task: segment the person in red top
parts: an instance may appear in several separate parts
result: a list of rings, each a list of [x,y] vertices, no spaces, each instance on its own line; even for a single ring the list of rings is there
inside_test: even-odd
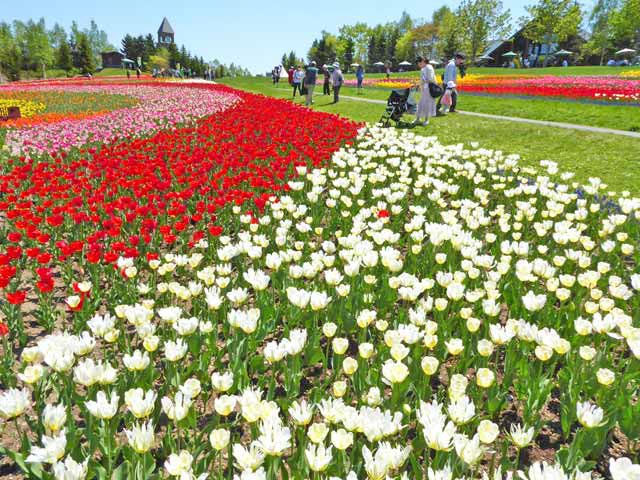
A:
[[[288,71],[288,81],[291,86],[293,83],[293,78],[295,70],[296,69],[292,66],[291,66]]]

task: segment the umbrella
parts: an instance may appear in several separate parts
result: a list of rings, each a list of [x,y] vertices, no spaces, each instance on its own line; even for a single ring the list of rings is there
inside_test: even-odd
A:
[[[411,63],[407,61],[404,61],[399,63],[399,66],[412,66],[412,63]]]
[[[382,62],[377,62],[372,65],[376,66],[382,66],[386,65]]]
[[[614,53],[617,55],[619,55],[632,54],[636,52],[636,50],[629,48],[625,48]]]
[[[494,60],[494,58],[490,56],[486,55],[484,55],[479,57],[478,56],[478,60],[483,60],[490,61]]]
[[[516,52],[510,51],[508,52],[503,54],[502,57],[506,57],[511,58],[519,56],[515,53]]]
[[[436,60],[430,60],[429,64],[430,63],[432,65],[440,65],[441,63],[440,61]]]
[[[349,66],[353,67],[357,67],[360,65],[357,63],[353,63]]]
[[[565,56],[572,55],[573,53],[573,52],[566,50],[562,49],[554,53],[554,55],[559,56]]]

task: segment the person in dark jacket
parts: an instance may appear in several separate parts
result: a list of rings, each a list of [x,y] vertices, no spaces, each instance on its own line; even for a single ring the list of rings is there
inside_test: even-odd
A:
[[[330,82],[331,78],[331,74],[327,65],[323,69],[324,80],[323,85],[323,95],[330,95],[331,93]]]
[[[310,65],[307,68],[304,81],[306,90],[306,105],[309,106],[313,103],[313,94],[315,87],[317,79],[318,70],[316,66],[316,62],[312,61]]]

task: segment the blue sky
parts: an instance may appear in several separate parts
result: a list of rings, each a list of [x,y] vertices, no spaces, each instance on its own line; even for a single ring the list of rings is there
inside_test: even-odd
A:
[[[311,43],[322,29],[335,33],[341,25],[361,21],[374,24],[398,19],[404,9],[414,17],[430,18],[432,11],[444,4],[454,7],[458,4],[458,0],[372,0],[368,1],[338,0],[293,1],[289,0],[155,0],[151,1],[127,0],[28,0],[19,1],[1,0],[0,20],[7,21],[44,17],[49,27],[57,22],[67,28],[75,18],[83,28],[93,18],[107,33],[111,42],[118,47],[125,33],[138,34],[155,33],[165,15],[176,32],[176,43],[185,45],[191,52],[208,60],[216,58],[225,63],[236,62],[256,73],[265,72],[278,62],[283,52],[293,50],[304,56]],[[524,14],[524,7],[534,0],[503,0],[506,7],[512,11],[512,16],[517,18]]]

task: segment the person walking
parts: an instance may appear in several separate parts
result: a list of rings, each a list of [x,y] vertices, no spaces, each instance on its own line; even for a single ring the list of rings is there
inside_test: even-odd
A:
[[[305,76],[305,74],[300,65],[293,74],[293,99],[296,95],[296,90],[302,97],[302,82]]]
[[[364,74],[364,69],[362,65],[358,65],[356,72],[357,85],[358,93],[362,93],[361,92],[363,86]]]
[[[457,79],[458,67],[462,68],[465,59],[465,55],[461,53],[456,53],[453,59],[450,60],[446,66],[443,78],[443,89],[445,90],[450,81],[457,85]],[[451,92],[452,102],[449,112],[454,114],[457,103],[457,91],[454,87]],[[437,112],[440,112],[441,108],[442,97],[439,98],[437,105]]]
[[[306,105],[309,106],[313,103],[313,93],[316,85],[318,70],[316,66],[316,62],[312,61],[310,65],[307,68],[305,78],[305,84],[307,92],[306,95]]]
[[[421,93],[421,97],[416,112],[416,118],[414,124],[420,124],[424,126],[428,125],[430,117],[436,116],[436,103],[430,92],[430,84],[436,84],[436,76],[433,67],[427,58],[418,57],[416,61],[420,70],[420,79],[419,88]]]
[[[329,70],[329,67],[325,65],[323,68],[323,74],[324,78],[323,87],[323,95],[330,95],[331,91],[330,90],[330,86],[331,74]]]
[[[341,70],[338,62],[333,64],[334,70],[331,78],[333,87],[334,101],[333,103],[339,103],[339,93],[342,86],[344,82],[344,77]]]

